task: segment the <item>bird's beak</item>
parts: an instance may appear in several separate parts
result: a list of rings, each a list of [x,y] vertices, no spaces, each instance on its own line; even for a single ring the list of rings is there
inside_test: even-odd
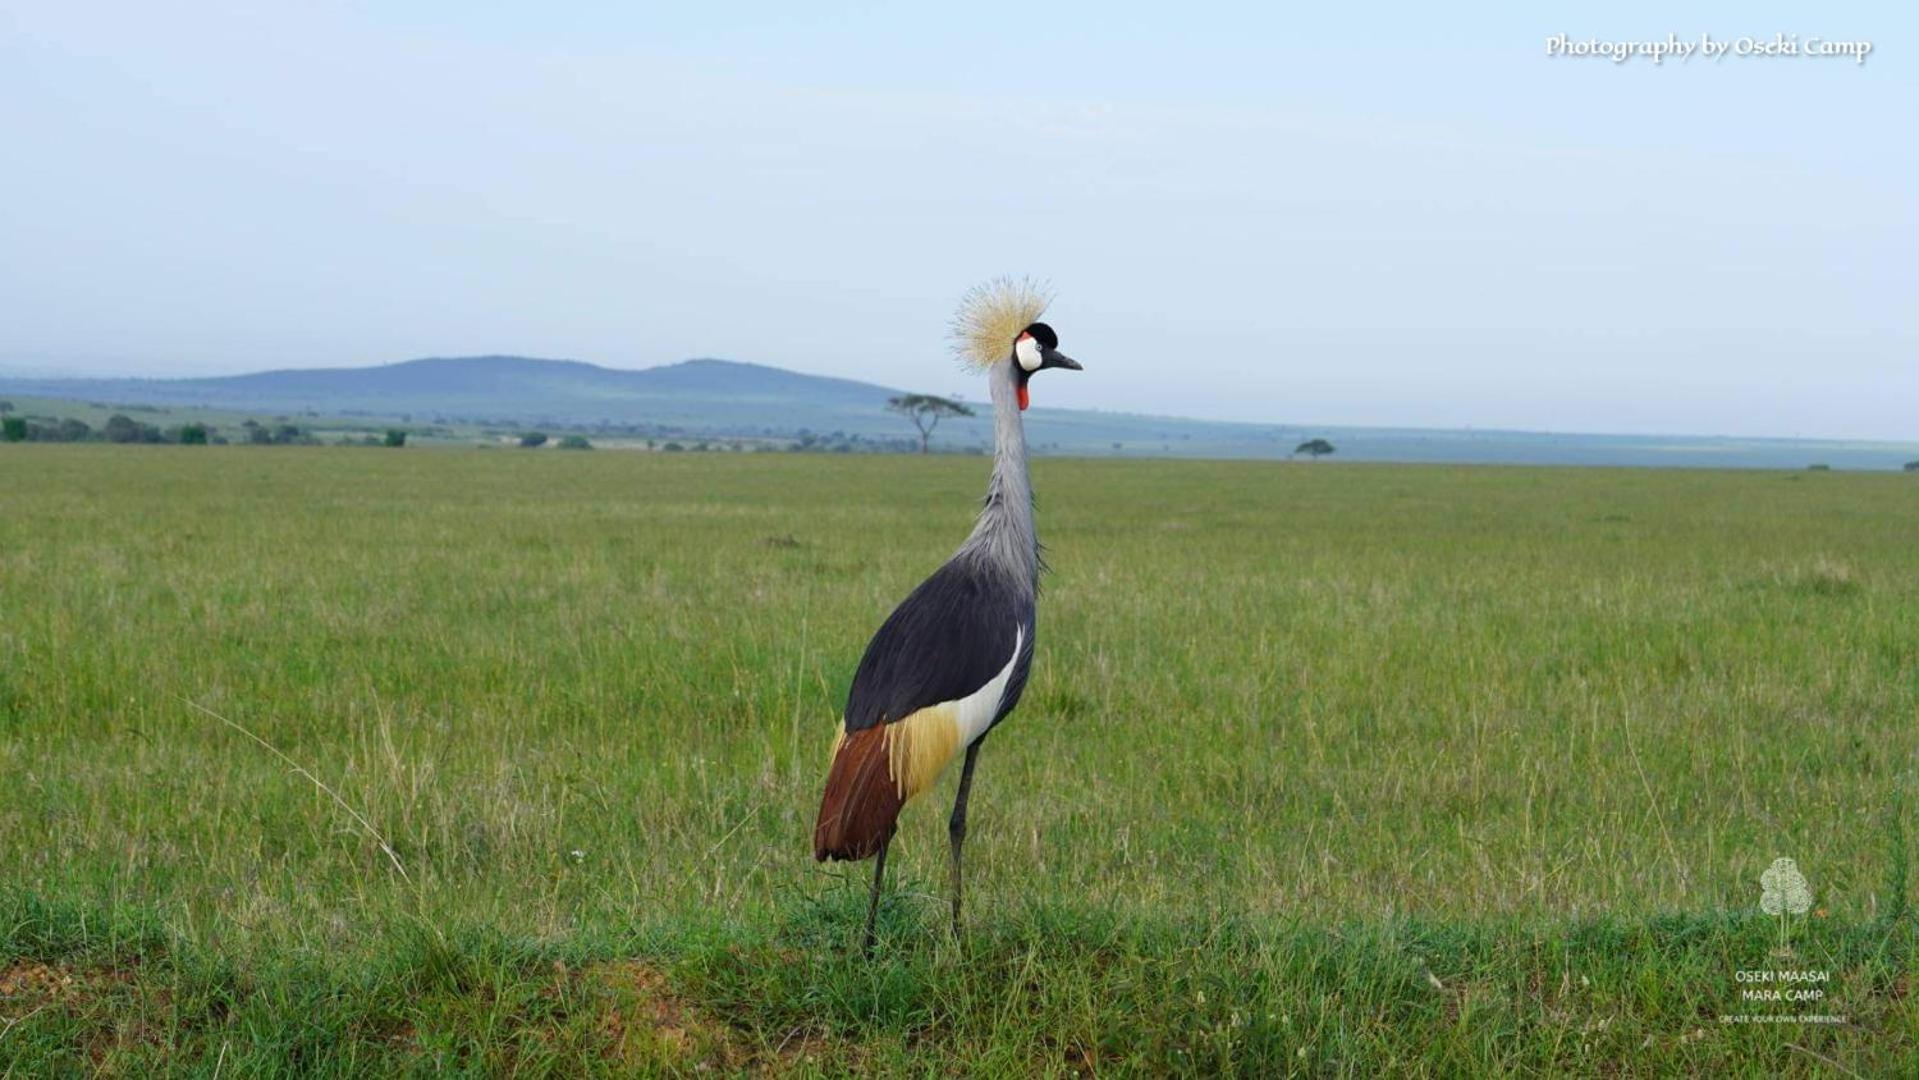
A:
[[[1064,354],[1052,349],[1042,348],[1041,353],[1042,362],[1040,366],[1041,370],[1049,368],[1061,368],[1078,371],[1083,369],[1080,363]]]

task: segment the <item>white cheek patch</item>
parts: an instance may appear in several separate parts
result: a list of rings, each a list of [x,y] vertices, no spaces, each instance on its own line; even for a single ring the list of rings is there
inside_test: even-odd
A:
[[[1036,371],[1042,363],[1041,350],[1037,340],[1029,335],[1022,335],[1017,341],[1015,349],[1015,355],[1022,369],[1030,373]]]

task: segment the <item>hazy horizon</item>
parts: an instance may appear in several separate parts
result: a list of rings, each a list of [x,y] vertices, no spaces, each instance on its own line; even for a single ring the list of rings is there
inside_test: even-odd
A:
[[[1623,431],[1480,426],[1436,427],[1427,424],[1383,425],[1327,422],[1311,417],[1284,416],[1258,420],[1221,419],[1153,409],[1110,409],[1097,405],[1057,406],[1100,414],[1297,429],[1304,433],[1364,430],[1592,437],[1633,436],[1658,438],[1747,440],[1752,442],[1803,441],[1811,443],[1849,443],[1919,448],[1919,437],[1895,438],[1736,434],[1700,431]],[[708,356],[692,357],[644,367],[619,367],[576,357],[504,356],[500,353],[457,357],[419,357],[379,364],[317,366],[313,368],[268,369],[234,372],[231,376],[272,373],[278,371],[352,370],[385,367],[425,360],[513,359],[537,362],[586,363],[616,371],[643,371],[655,367],[701,362],[762,366],[822,378],[847,379],[896,390],[910,389],[852,376],[803,371],[781,365]],[[14,369],[0,361],[0,379],[78,379],[108,382],[121,379],[166,380],[231,377],[226,375],[72,374],[54,369]],[[988,402],[983,387],[949,391],[947,396],[979,406]]]
[[[1681,15],[1643,4],[1585,14],[1538,11],[1283,12],[1229,5],[1183,11],[1087,5],[802,13],[767,4],[720,12],[591,8],[533,14],[440,3],[267,12],[236,4],[164,12],[130,4],[0,10],[0,128],[19,163],[0,177],[0,370],[170,378],[492,353],[576,359],[627,370],[710,356],[929,392],[979,394],[945,353],[944,327],[958,293],[984,276],[1013,271],[1051,278],[1060,296],[1049,318],[1088,372],[1038,388],[1036,405],[1254,422],[1378,427],[1882,440],[1919,440],[1919,338],[1910,301],[1919,172],[1902,117],[1916,84],[1906,48],[1915,15],[1860,5],[1809,12],[1724,4]],[[1872,41],[1870,60],[1769,58],[1615,63],[1544,55],[1552,33],[1612,40],[1778,33]]]

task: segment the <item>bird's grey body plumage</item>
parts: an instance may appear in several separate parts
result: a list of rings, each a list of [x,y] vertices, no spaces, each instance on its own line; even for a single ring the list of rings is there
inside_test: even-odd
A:
[[[896,721],[921,708],[964,697],[986,685],[1005,667],[1017,641],[1020,652],[992,723],[997,724],[1017,704],[1026,682],[1032,658],[1040,561],[1024,434],[1012,364],[994,367],[989,378],[996,423],[996,456],[987,494],[973,532],[947,562],[902,601],[873,638],[857,670],[843,720],[847,733]]]

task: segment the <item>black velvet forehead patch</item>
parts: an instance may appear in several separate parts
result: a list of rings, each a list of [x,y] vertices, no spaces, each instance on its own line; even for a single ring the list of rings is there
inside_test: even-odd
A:
[[[1052,328],[1043,322],[1035,322],[1028,326],[1025,332],[1030,334],[1039,342],[1042,347],[1049,349],[1057,349],[1059,341],[1058,336]]]

